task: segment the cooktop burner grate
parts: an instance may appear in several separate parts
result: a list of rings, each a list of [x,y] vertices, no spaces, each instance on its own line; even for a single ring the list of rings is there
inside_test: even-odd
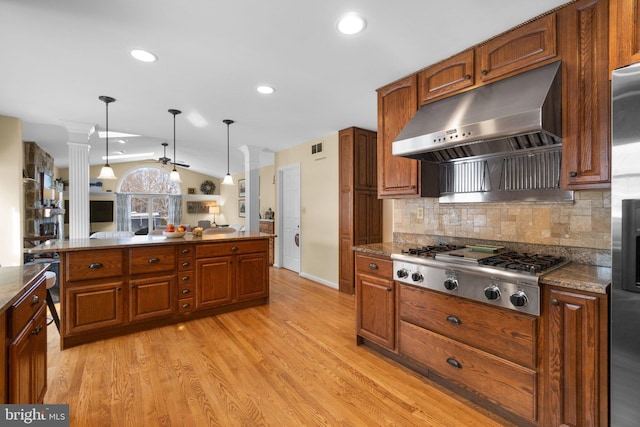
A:
[[[431,245],[407,249],[400,251],[404,254],[419,256],[424,257],[433,258],[438,253],[447,252],[461,249],[465,247],[465,246],[445,244],[439,244],[435,245]]]
[[[538,273],[558,264],[564,262],[564,258],[555,256],[523,253],[512,252],[508,252],[479,260],[479,264],[493,267],[519,271],[532,272]]]

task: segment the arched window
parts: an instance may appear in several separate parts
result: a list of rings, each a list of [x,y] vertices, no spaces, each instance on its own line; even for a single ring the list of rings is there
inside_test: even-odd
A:
[[[145,166],[139,166],[128,171],[124,174],[119,184],[117,200],[117,206],[118,230],[132,231],[139,235],[149,234],[156,230],[164,228],[168,222],[179,223],[181,215],[181,184],[169,180],[170,172],[162,168]]]

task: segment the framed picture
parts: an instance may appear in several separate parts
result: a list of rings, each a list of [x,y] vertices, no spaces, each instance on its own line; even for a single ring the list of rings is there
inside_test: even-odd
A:
[[[196,194],[196,188],[190,188],[192,187],[188,188],[188,194]]]
[[[245,217],[246,212],[245,205],[245,200],[239,200],[238,203],[238,216],[241,217]]]
[[[245,179],[239,179],[238,182],[238,197],[245,197],[246,188],[245,185]]]

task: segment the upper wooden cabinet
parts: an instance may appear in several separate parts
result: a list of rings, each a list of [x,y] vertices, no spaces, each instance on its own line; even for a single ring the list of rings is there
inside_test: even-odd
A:
[[[556,29],[556,13],[539,18],[492,39],[476,47],[476,72],[478,81],[484,83],[489,82],[541,62],[555,58],[557,54]]]
[[[608,3],[603,0],[581,0],[558,11],[559,23],[563,30],[560,48],[563,61],[562,75],[563,85],[563,158],[561,179],[563,188],[570,190],[605,188],[610,187],[610,93],[608,75]]]
[[[378,197],[415,197],[419,195],[419,184],[420,174],[418,161],[400,157],[392,156],[392,143],[418,109],[417,96],[417,75],[414,74],[401,80],[395,82],[378,90]]]
[[[474,71],[474,49],[469,49],[446,60],[429,67],[419,72],[418,77],[419,103],[421,106],[437,98],[454,93],[458,91],[474,85],[475,84]]]
[[[640,0],[610,0],[610,45],[610,71],[640,61]]]

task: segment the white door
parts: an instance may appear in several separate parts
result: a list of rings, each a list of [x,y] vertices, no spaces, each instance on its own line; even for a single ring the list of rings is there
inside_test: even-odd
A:
[[[296,272],[300,274],[300,248],[301,244],[300,223],[300,165],[294,165],[283,168],[279,170],[279,209],[282,214],[280,215],[279,230],[282,230],[280,242],[280,260],[282,260],[282,267]]]

